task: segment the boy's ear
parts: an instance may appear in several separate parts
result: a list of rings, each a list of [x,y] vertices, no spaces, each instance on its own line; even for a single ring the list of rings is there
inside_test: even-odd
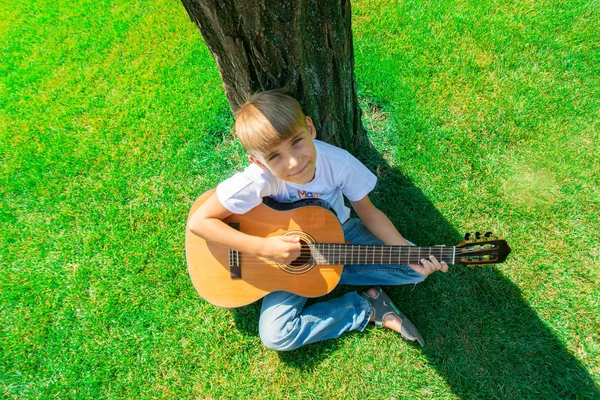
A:
[[[308,131],[313,139],[316,139],[316,128],[315,128],[311,118],[307,116],[305,118]]]
[[[248,155],[248,158],[250,162],[254,163],[264,170],[268,170],[268,168],[257,158],[251,155]]]

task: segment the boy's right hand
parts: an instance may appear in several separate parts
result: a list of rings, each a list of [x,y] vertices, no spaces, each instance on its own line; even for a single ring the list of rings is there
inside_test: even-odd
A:
[[[290,264],[301,255],[301,244],[299,236],[273,236],[264,239],[259,254],[261,256],[270,259],[270,260],[284,264]]]

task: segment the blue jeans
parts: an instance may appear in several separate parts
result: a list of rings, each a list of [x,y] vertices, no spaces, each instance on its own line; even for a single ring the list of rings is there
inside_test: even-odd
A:
[[[337,298],[303,307],[308,298],[283,291],[269,293],[263,300],[259,323],[259,331],[262,342],[270,349],[281,351],[294,349],[307,344],[338,337],[346,331],[356,330],[363,331],[368,323],[372,312],[370,303],[356,292],[351,292]],[[345,265],[339,284],[360,286],[371,285],[400,285],[421,282],[426,278],[406,265]],[[343,224],[345,239],[356,244],[364,244],[383,245],[384,243],[369,231],[358,218],[351,218]]]

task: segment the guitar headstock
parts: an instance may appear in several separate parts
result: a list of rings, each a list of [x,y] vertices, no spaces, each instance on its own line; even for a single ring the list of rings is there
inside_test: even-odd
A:
[[[507,257],[510,253],[511,249],[505,240],[492,237],[491,232],[487,232],[482,238],[480,233],[476,232],[474,240],[469,233],[465,234],[464,241],[455,247],[461,248],[461,253],[456,262],[466,265],[495,264],[504,262]]]

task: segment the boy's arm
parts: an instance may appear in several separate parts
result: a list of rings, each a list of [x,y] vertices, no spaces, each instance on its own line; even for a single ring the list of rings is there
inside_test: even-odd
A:
[[[366,227],[376,236],[381,240],[388,245],[409,245],[393,224],[385,214],[373,205],[368,196],[366,196],[362,199],[351,203],[358,216]],[[446,262],[440,262],[432,255],[430,260],[425,259],[421,260],[421,264],[414,264],[408,265],[414,270],[426,276],[438,270],[443,272],[447,272],[448,266]]]
[[[221,246],[237,250],[243,253],[267,258],[273,261],[289,264],[300,256],[301,243],[298,236],[278,236],[263,238],[246,234],[230,227],[223,220],[233,214],[221,204],[215,192],[197,209],[188,221],[188,227],[191,232],[204,239]]]

